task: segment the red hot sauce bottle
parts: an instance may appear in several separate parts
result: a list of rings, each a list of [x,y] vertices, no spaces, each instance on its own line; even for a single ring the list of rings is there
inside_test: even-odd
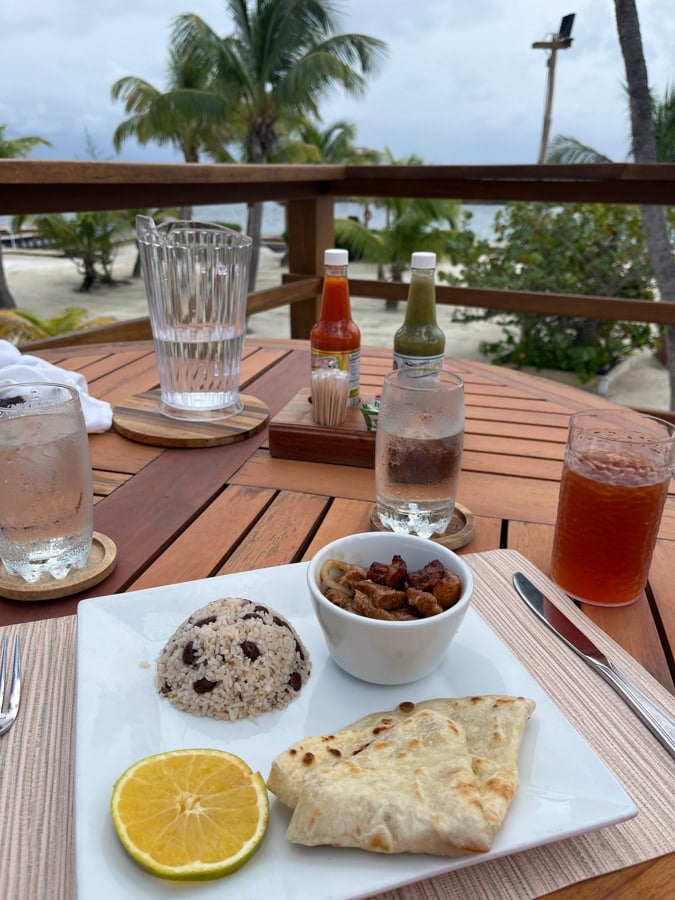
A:
[[[360,356],[361,337],[360,330],[352,318],[348,280],[347,277],[348,251],[339,249],[325,250],[324,259],[325,271],[320,316],[319,320],[313,327],[310,333],[311,361],[312,370],[329,366],[333,366],[349,373],[351,382],[347,406],[355,406],[359,404]]]

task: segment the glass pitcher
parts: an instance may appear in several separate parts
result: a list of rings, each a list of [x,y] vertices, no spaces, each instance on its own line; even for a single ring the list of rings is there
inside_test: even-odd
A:
[[[161,394],[159,411],[172,418],[195,421],[223,419],[239,413],[244,408],[239,396],[240,367],[246,327],[246,307],[252,240],[249,236],[215,224],[175,220],[156,225],[152,218],[138,215],[136,219],[136,231],[158,365]]]

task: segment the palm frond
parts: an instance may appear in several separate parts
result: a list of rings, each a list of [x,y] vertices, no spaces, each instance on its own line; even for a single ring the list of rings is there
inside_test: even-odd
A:
[[[675,88],[667,87],[662,101],[655,99],[653,107],[653,115],[655,138],[657,150],[657,161],[662,162],[675,162]]]
[[[556,135],[553,139],[547,157],[549,163],[571,164],[588,163],[605,163],[613,161],[603,154],[573,137],[561,135]]]
[[[369,230],[359,223],[349,219],[336,219],[334,223],[335,238],[338,245],[347,249],[351,257],[377,263],[385,264],[389,262],[387,251],[381,233]]]
[[[0,125],[0,158],[26,158],[34,148],[41,145],[46,146],[51,146],[51,142],[41,137],[35,136],[25,136],[13,139],[9,139],[5,137],[6,124]]]
[[[44,336],[44,327],[39,318],[30,312],[18,309],[0,309],[0,332],[4,336],[9,332],[23,333],[24,332],[35,337],[40,337]]]
[[[67,307],[59,313],[47,320],[43,320],[28,311],[19,309],[12,310],[0,309],[0,338],[5,339],[16,345],[31,341],[64,334],[113,323],[118,320],[111,316],[100,316],[92,319],[88,318],[88,311],[82,307]]]

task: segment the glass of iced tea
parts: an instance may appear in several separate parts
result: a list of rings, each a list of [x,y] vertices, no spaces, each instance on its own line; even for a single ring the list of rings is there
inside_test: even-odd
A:
[[[675,425],[625,408],[581,411],[571,416],[560,490],[551,566],[552,579],[569,595],[583,602],[601,606],[627,605],[638,599],[645,587],[675,460]]]
[[[461,467],[464,433],[464,391],[461,377],[444,369],[433,366],[397,369],[386,375],[380,402],[376,435],[375,473],[377,513],[382,524],[394,532],[415,534],[428,539],[433,533],[443,534],[452,519]]]

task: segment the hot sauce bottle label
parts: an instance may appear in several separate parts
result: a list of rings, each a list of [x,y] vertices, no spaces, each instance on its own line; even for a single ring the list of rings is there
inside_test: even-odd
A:
[[[360,350],[344,351],[324,351],[312,347],[311,353],[312,361],[312,369],[324,367],[329,360],[334,361],[335,367],[342,371],[348,372],[350,377],[350,390],[347,404],[349,407],[358,405],[359,401],[360,371]]]
[[[393,354],[393,368],[396,369],[408,367],[420,367],[424,366],[438,368],[442,368],[444,358],[444,354],[429,356],[413,356],[395,353]]]

